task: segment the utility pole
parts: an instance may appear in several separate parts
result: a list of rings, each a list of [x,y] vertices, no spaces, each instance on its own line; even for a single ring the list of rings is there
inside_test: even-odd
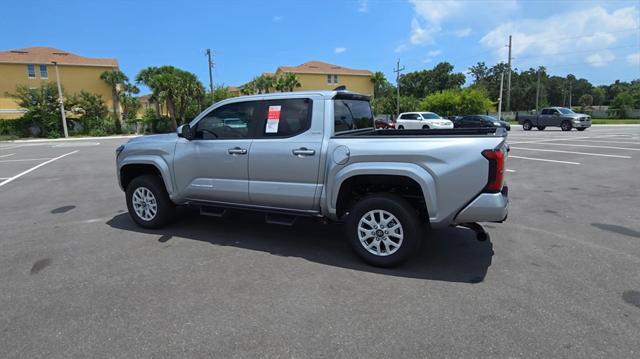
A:
[[[503,71],[501,74],[500,89],[500,91],[498,100],[499,104],[498,109],[498,119],[500,122],[501,118],[502,100],[503,91],[504,73]]]
[[[399,105],[400,98],[400,85],[399,80],[400,72],[404,70],[405,69],[404,65],[401,69],[400,66],[400,59],[398,59],[396,69],[394,69],[395,74],[396,72],[397,93],[397,113],[398,117],[400,113],[400,108],[399,110],[400,104]]]
[[[570,79],[569,80],[569,106],[567,107],[571,108],[572,104],[572,83]]]
[[[212,61],[211,56],[212,58],[211,51],[208,47],[205,53],[207,55],[208,59],[208,69],[209,73],[210,89],[212,103],[214,100],[214,91],[213,76],[212,71],[215,64]]]
[[[59,74],[58,65],[56,61],[52,62],[55,68],[57,85],[58,93],[59,97],[58,102],[59,100],[60,109],[62,120],[63,129],[65,138],[68,138],[68,131],[65,112],[64,107],[64,101],[62,91]]]
[[[540,86],[540,81],[541,75],[540,66],[538,69],[537,79],[536,98],[536,112],[539,111],[539,104]]]
[[[507,98],[506,109],[507,111],[511,111],[510,103],[511,83],[511,74],[512,66],[511,68],[512,56],[511,57],[512,49],[512,37],[513,36],[509,35],[508,54],[508,69],[507,90]]]

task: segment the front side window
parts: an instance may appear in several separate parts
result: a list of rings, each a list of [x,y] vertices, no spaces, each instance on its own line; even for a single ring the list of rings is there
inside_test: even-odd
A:
[[[39,64],[40,71],[40,75],[41,79],[47,79],[48,77],[47,65],[42,64],[40,66]]]
[[[374,120],[370,105],[368,101],[343,99],[336,99],[334,102],[334,129],[335,133],[351,130],[367,128],[373,127]]]
[[[567,108],[560,108],[560,112],[563,114],[574,114],[574,113],[571,109]]]
[[[263,137],[291,137],[302,133],[308,130],[311,126],[312,100],[304,98],[298,99],[270,100],[264,102],[267,109],[267,115],[261,125],[261,130]]]
[[[257,117],[260,110],[261,101],[248,101],[243,102],[228,104],[213,110],[200,120],[198,122],[195,127],[195,138],[208,140],[223,139],[241,139],[250,138],[258,121]]]
[[[35,71],[35,65],[33,64],[27,64],[28,78],[31,79],[35,79],[36,76]]]
[[[550,114],[550,110],[548,109],[543,109],[541,113],[542,115],[546,115]]]

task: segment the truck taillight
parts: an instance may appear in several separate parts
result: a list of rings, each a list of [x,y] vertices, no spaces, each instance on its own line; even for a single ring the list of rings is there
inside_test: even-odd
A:
[[[502,191],[504,176],[504,165],[505,161],[504,154],[501,148],[500,149],[488,150],[484,150],[482,154],[489,162],[488,182],[484,189],[484,192],[492,192],[494,193]]]

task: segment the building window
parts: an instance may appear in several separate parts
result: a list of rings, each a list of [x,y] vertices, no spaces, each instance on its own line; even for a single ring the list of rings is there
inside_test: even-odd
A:
[[[42,64],[40,66],[39,64],[40,74],[41,79],[47,79],[48,77],[47,65]]]
[[[35,65],[33,64],[27,64],[28,76],[29,79],[34,79],[36,78],[35,69]]]
[[[338,75],[327,75],[327,83],[331,84],[332,83],[337,84],[338,82]]]

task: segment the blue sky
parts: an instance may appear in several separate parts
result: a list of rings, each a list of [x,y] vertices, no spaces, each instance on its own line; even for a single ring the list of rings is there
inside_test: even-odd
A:
[[[505,59],[508,34],[514,34],[514,68],[525,68],[545,65],[550,73],[560,75],[571,73],[597,84],[610,83],[617,79],[628,81],[640,77],[640,1],[456,1],[355,0],[295,1],[164,1],[31,1],[9,1],[4,5],[3,34],[0,38],[0,50],[34,46],[49,46],[91,57],[116,57],[122,70],[132,78],[143,67],[169,64],[196,73],[204,84],[208,83],[205,49],[209,47],[214,50],[216,65],[213,81],[236,86],[263,72],[275,70],[278,65],[297,65],[310,60],[319,60],[354,68],[382,71],[391,79],[397,58],[410,71],[430,68],[442,60],[455,64],[456,71],[463,71],[480,60],[490,65]]]

